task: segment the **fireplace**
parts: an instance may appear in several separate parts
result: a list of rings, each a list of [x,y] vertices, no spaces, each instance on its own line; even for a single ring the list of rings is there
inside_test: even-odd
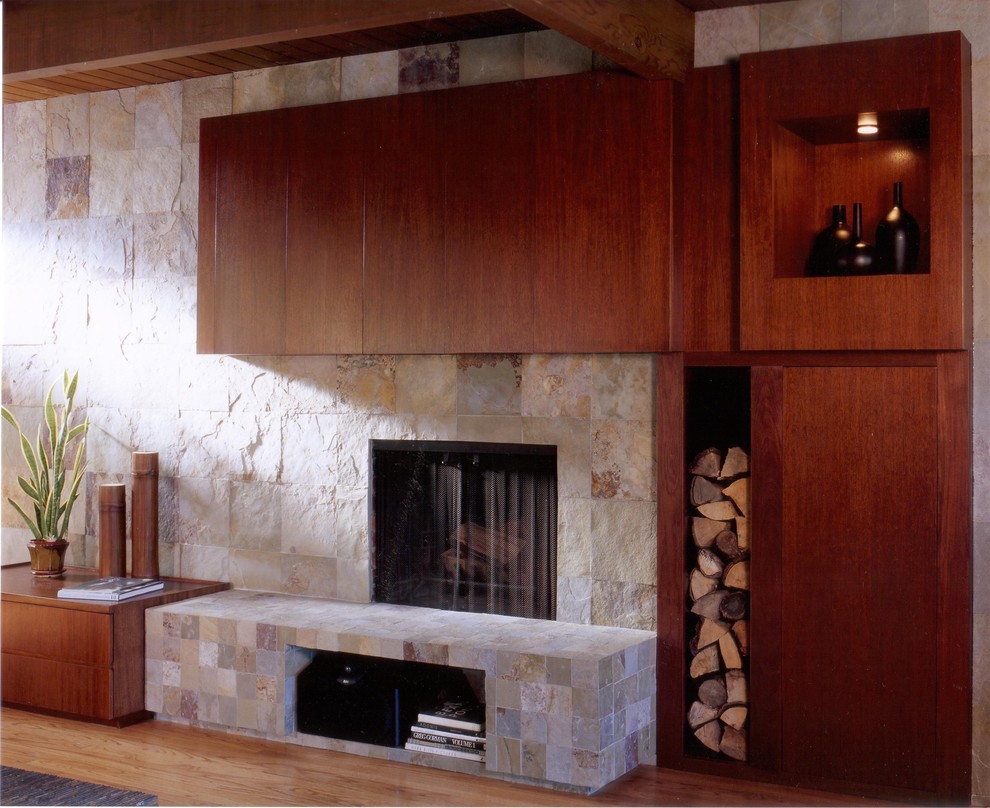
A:
[[[371,445],[371,525],[374,598],[377,602],[554,620],[556,609],[556,550],[557,504],[556,447],[539,445],[421,441],[372,440]]]

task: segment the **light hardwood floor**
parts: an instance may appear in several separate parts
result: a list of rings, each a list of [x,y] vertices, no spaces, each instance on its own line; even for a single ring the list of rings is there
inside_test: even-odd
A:
[[[769,806],[886,805],[893,804],[817,792],[700,776],[643,766],[590,797],[496,780],[448,773],[421,767],[237,736],[154,720],[118,729],[4,708],[0,713],[0,761],[5,765],[155,794],[160,805],[309,806],[618,806],[730,805]]]

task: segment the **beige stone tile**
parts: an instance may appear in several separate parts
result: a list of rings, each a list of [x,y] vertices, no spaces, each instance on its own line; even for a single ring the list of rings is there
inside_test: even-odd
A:
[[[133,87],[90,94],[90,150],[93,155],[108,152],[129,151],[135,149],[135,115],[136,91]]]
[[[182,155],[181,148],[177,145],[140,149],[135,152],[133,167],[134,188],[133,195],[133,209],[135,213],[151,213],[178,210],[179,189],[181,177]]]
[[[518,416],[489,416],[461,415],[456,418],[456,440],[465,441],[472,441],[518,443],[523,442],[523,419]]]
[[[557,571],[557,575],[576,578],[591,578],[592,538],[592,500],[584,498],[558,497]]]
[[[230,546],[235,549],[277,551],[281,549],[282,486],[273,482],[249,481],[232,481],[230,488]]]
[[[931,32],[961,30],[971,44],[974,61],[990,57],[990,9],[984,0],[929,0],[929,24]]]
[[[492,37],[460,42],[460,71],[459,84],[463,86],[476,85],[518,80],[524,78],[525,34],[515,34],[507,36]]]
[[[199,143],[200,123],[201,118],[228,115],[232,113],[233,95],[233,73],[216,76],[208,76],[184,81],[182,88],[182,143]]]
[[[760,49],[760,14],[758,6],[741,6],[722,10],[699,12],[695,14],[695,51],[694,66],[699,67],[716,66],[737,60],[740,54],[755,52]]]
[[[282,555],[276,552],[234,549],[229,551],[229,580],[234,588],[277,592],[282,591]]]
[[[220,548],[188,544],[184,544],[179,548],[179,555],[178,574],[183,577],[224,582],[231,581],[229,576],[230,556],[226,549]]]
[[[593,59],[591,50],[553,30],[524,33],[524,62],[523,69],[525,78],[536,78],[586,72],[592,69]]]
[[[558,497],[589,498],[592,494],[592,468],[590,422],[584,419],[564,418],[523,418],[525,444],[557,445],[558,489]]]
[[[340,98],[341,68],[340,59],[336,58],[285,66],[284,89],[285,106],[290,107],[337,102]]]
[[[974,618],[973,684],[973,792],[978,798],[976,804],[987,804],[990,799],[990,615],[980,614]]]
[[[501,416],[521,414],[522,359],[517,356],[491,355],[458,356],[457,395],[457,412],[458,416],[471,415],[494,415]]]
[[[406,413],[440,415],[452,415],[456,413],[457,369],[456,358],[450,355],[432,356],[400,356],[395,359],[395,409],[397,413]]]
[[[3,105],[3,160],[5,171],[13,163],[36,163],[46,160],[47,101],[37,101]]]
[[[973,155],[990,156],[990,54],[978,60],[974,59],[971,72],[972,86],[972,123]],[[984,237],[990,239],[984,231]],[[985,183],[982,188],[987,189]],[[990,7],[987,14],[990,16]]]
[[[85,94],[54,97],[47,101],[47,159],[88,155],[90,150],[89,97]]]
[[[592,362],[593,370],[592,417],[596,419],[610,419],[650,421],[654,420],[656,379],[655,358],[651,355],[614,354],[610,355],[594,355]]]
[[[525,417],[564,417],[580,419],[588,419],[591,414],[592,382],[592,357],[585,355],[532,355],[523,357],[521,371],[521,414]]]
[[[280,485],[282,503],[280,532],[281,540],[280,550],[287,554],[298,554],[317,557],[334,557],[338,556],[336,517],[336,505],[332,487],[315,485]]]
[[[233,73],[232,96],[232,113],[238,113],[276,109],[285,107],[285,66],[265,69]]]
[[[30,162],[5,162],[3,166],[3,219],[5,230],[11,222],[43,222],[46,218],[46,165],[44,161]],[[18,263],[23,265],[24,253],[18,251]],[[8,238],[5,232],[5,243]]]
[[[337,592],[337,562],[335,558],[320,558],[302,555],[281,554],[281,583],[280,590],[290,594],[329,598],[335,597]]]
[[[841,41],[852,41],[913,35],[929,33],[929,17],[928,0],[842,0],[841,11]]]
[[[626,582],[653,585],[656,579],[656,505],[651,502],[631,502],[594,500],[591,509],[591,531],[592,535],[591,562],[592,578],[601,581]]]
[[[653,421],[626,421],[609,420],[592,422],[591,439],[592,495],[597,498],[655,500],[655,441]]]
[[[95,217],[130,214],[133,210],[135,151],[117,151],[96,153],[91,157],[90,168],[90,215]]]
[[[386,52],[341,58],[340,101],[397,95],[398,91],[399,51]]]
[[[592,621],[596,625],[623,627],[651,631],[656,630],[656,585],[601,581],[596,580],[593,584],[592,601]]]
[[[139,149],[165,147],[175,147],[181,145],[182,125],[182,81],[162,84],[150,85],[139,87],[136,91],[134,113],[134,137],[135,147]]]
[[[186,555],[193,545],[216,547],[228,547],[230,543],[230,498],[229,485],[226,481],[194,477],[179,477],[176,482],[176,493],[179,509],[179,517],[176,540],[183,545],[181,564],[191,564],[194,558]]]
[[[182,145],[180,158],[181,170],[181,176],[179,190],[178,208],[189,217],[194,226],[194,232],[198,232],[199,165],[199,148],[197,143],[188,143]]]
[[[395,357],[391,356],[338,356],[336,389],[338,410],[342,412],[361,413],[392,413],[396,412],[395,397]]]
[[[974,339],[990,339],[990,245],[979,244],[974,246],[973,265],[973,321]]]
[[[760,6],[760,50],[775,50],[841,42],[842,0],[790,0]]]
[[[338,558],[336,566],[337,572],[335,598],[350,602],[367,603],[371,601],[371,583],[370,560],[366,558],[353,560]]]

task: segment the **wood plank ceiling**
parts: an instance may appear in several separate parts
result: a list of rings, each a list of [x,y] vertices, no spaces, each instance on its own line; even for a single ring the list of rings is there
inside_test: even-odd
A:
[[[693,12],[746,4],[753,0],[391,0],[382,3],[359,0],[7,0],[3,2],[3,103],[125,88],[311,61],[552,28],[647,78],[682,78],[693,61]]]

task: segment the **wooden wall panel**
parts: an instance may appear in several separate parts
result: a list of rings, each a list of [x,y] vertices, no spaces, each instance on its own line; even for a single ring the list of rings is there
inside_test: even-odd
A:
[[[781,672],[782,768],[786,772],[932,792],[935,787],[937,656],[937,461],[938,457],[937,378],[935,368],[808,368],[786,368],[783,389]]]
[[[363,344],[364,353],[430,353],[438,343],[453,343],[452,321],[439,317],[448,287],[444,273],[443,173],[437,161],[443,117],[435,93],[403,95],[376,100],[367,161]]]
[[[673,312],[673,339],[677,340],[677,321],[683,322],[683,349],[687,351],[728,351],[738,349],[739,303],[738,66],[721,66],[691,70],[684,83],[675,85],[674,146],[673,177],[674,186],[673,209],[674,244],[673,255],[674,282],[683,284],[683,299],[678,311]]]
[[[536,259],[536,169],[534,103],[535,87],[532,82],[518,82],[460,90],[449,94],[445,110],[444,145],[437,162],[442,166],[446,193],[443,211],[445,234],[444,296],[435,316],[450,323],[453,340],[438,347],[438,352],[525,353],[533,352],[533,286],[538,267]]]
[[[670,185],[672,93],[670,82],[645,82],[619,74],[605,73],[594,75],[543,80],[537,92],[539,125],[538,216],[540,227],[537,242],[540,270],[536,285],[535,350],[541,352],[659,351],[668,349],[670,310]]]
[[[200,243],[200,250],[215,250],[215,269],[213,285],[214,322],[214,350],[221,353],[280,354],[283,348],[282,327],[285,315],[285,277],[286,181],[284,143],[279,111],[206,120],[203,127],[213,126],[222,145],[215,153],[217,185],[215,243]]]
[[[296,108],[287,112],[283,125],[287,132],[287,211],[284,348],[286,354],[307,354],[362,353],[362,300],[364,244],[364,190],[365,148],[368,126],[367,105],[344,103]]]

